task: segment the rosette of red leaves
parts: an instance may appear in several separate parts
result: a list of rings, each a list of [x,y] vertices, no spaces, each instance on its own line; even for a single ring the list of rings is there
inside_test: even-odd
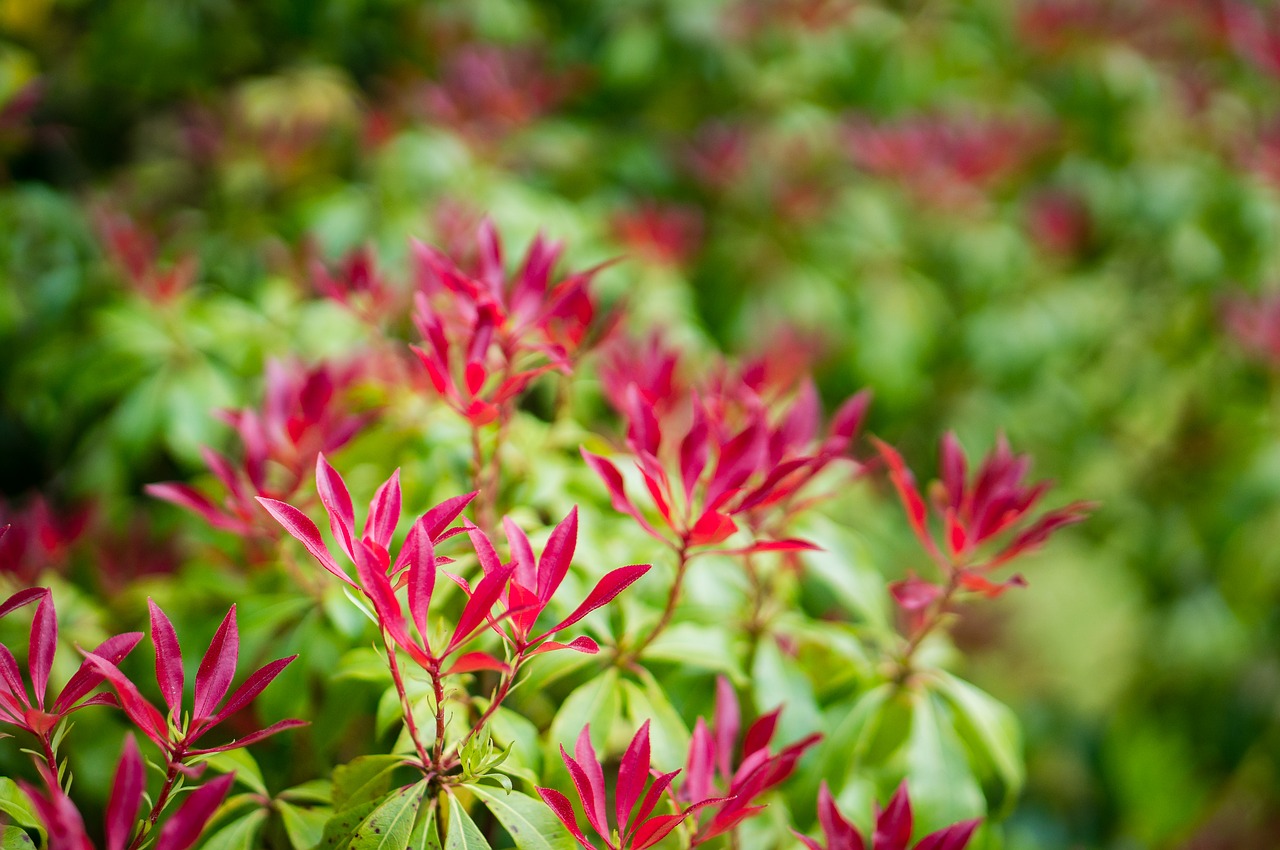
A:
[[[177,482],[153,483],[144,488],[151,495],[201,514],[212,526],[245,536],[260,528],[261,514],[256,505],[255,498],[284,499],[291,497],[306,477],[319,454],[334,451],[347,443],[369,420],[370,416],[351,413],[341,401],[341,395],[360,375],[359,367],[322,364],[310,368],[296,362],[267,362],[265,398],[262,411],[247,409],[221,411],[221,417],[234,429],[242,445],[242,460],[238,463],[205,446],[201,451],[206,464],[227,491],[220,506],[192,486]]]
[[[611,828],[606,801],[606,783],[602,764],[598,760],[589,735],[589,726],[583,729],[577,740],[574,757],[570,757],[561,745],[561,756],[570,773],[589,824],[610,850],[643,850],[660,842],[687,817],[703,807],[723,802],[723,798],[701,800],[671,814],[652,814],[680,770],[651,777],[649,725],[647,720],[637,732],[623,756],[618,771],[615,789],[614,824]],[[537,787],[538,793],[579,843],[587,850],[596,850],[577,824],[572,804],[565,795],[553,789]]]
[[[878,440],[874,442],[888,466],[890,477],[906,510],[915,535],[954,588],[979,592],[995,598],[1011,587],[1026,585],[1020,574],[1002,582],[993,581],[988,574],[1019,555],[1038,547],[1056,530],[1083,520],[1093,505],[1079,501],[1035,517],[1036,506],[1052,482],[1025,483],[1031,464],[1028,455],[1013,455],[1003,435],[973,476],[969,476],[966,456],[954,434],[948,433],[941,441],[941,481],[929,490],[934,514],[943,531],[941,547],[936,541],[929,520],[929,506],[919,491],[913,475],[896,449]],[[921,611],[945,593],[944,588],[913,576],[890,588],[899,604],[910,613]]]
[[[334,560],[314,523],[301,510],[283,502],[260,497],[260,503],[325,569],[368,600],[382,632],[423,668],[438,674],[444,661],[489,621],[490,613],[506,584],[515,565],[507,565],[485,576],[474,588],[446,645],[433,648],[429,641],[428,614],[439,566],[451,560],[435,556],[435,544],[463,530],[449,527],[476,494],[472,493],[448,499],[420,516],[407,535],[393,564],[388,551],[401,514],[402,497],[398,470],[375,492],[361,535],[356,532],[353,502],[344,481],[321,454],[316,461],[316,483],[334,539],[356,569],[355,580]],[[409,612],[419,638],[412,636],[396,591],[407,588]]]
[[[607,485],[614,509],[632,516],[646,532],[679,551],[722,543],[739,530],[737,518],[744,518],[759,539],[734,553],[812,549],[806,541],[779,536],[787,519],[804,505],[792,503],[795,495],[835,458],[845,455],[860,427],[870,396],[864,392],[852,397],[835,414],[826,437],[817,439],[822,410],[812,383],[806,379],[783,402],[762,395],[763,384],[753,385],[750,368],[741,375],[728,375],[676,401],[656,397],[665,388],[675,388],[676,364],[667,359],[637,375],[644,382],[615,386],[626,375],[616,366],[607,374],[606,395],[621,402],[620,411],[628,422],[626,445],[667,531],[656,529],[628,493],[623,476],[612,462],[583,449],[583,457]]]
[[[804,753],[821,739],[821,734],[812,734],[771,754],[769,744],[776,730],[781,707],[760,717],[748,728],[740,746],[738,741],[741,719],[738,701],[732,685],[722,675],[718,679],[713,729],[709,729],[704,719],[699,716],[693,733],[683,783],[676,796],[683,802],[708,800],[722,788],[726,790],[708,822],[702,823],[702,812],[698,817],[699,825],[691,843],[696,845],[721,835],[765,807],[752,804],[758,797],[790,777]]]
[[[189,713],[184,712],[184,668],[181,650],[175,631],[166,615],[154,601],[148,599],[157,682],[168,713],[163,714],[141,695],[137,687],[110,658],[97,652],[85,652],[86,658],[117,692],[122,709],[134,725],[163,751],[171,764],[181,763],[186,757],[222,752],[243,747],[290,728],[306,725],[306,721],[291,719],[283,720],[226,744],[203,748],[194,746],[201,737],[251,703],[297,656],[291,656],[273,661],[253,673],[227,698],[237,668],[239,644],[235,605],[231,607],[213,637],[201,660],[195,679],[193,708]]]
[[[105,815],[104,850],[124,850],[138,845],[137,839],[131,842],[146,788],[144,763],[133,736],[129,734],[115,772]],[[152,850],[186,850],[196,842],[224,799],[234,779],[234,774],[225,774],[192,791],[162,827]],[[48,797],[26,782],[19,782],[47,830],[49,850],[95,850],[87,834],[81,813],[45,770],[45,780],[49,790]]]
[[[530,542],[524,532],[507,517],[503,522],[511,554],[509,582],[501,597],[509,613],[504,622],[493,625],[521,656],[567,648],[587,653],[597,653],[598,645],[590,637],[581,636],[567,643],[547,640],[611,601],[650,569],[648,564],[626,566],[614,569],[601,578],[583,601],[565,619],[534,635],[536,623],[566,576],[575,552],[578,526],[578,513],[576,505],[553,530],[540,557],[535,558]],[[490,540],[479,527],[468,524],[467,530],[485,576],[505,569]],[[469,589],[466,583],[459,580],[464,589]]]
[[[508,281],[500,241],[491,221],[480,224],[477,268],[470,274],[436,248],[414,241],[413,248],[420,272],[414,320],[425,344],[411,347],[427,371],[434,389],[451,407],[477,427],[499,419],[501,408],[521,393],[534,378],[550,370],[570,371],[572,360],[592,329],[597,310],[588,285],[600,267],[575,273],[553,284],[552,271],[562,251],[561,244],[548,242],[539,236],[533,241],[518,272]]]
[[[41,740],[48,760],[53,754],[53,737],[58,724],[72,712],[91,705],[116,705],[115,699],[110,693],[88,694],[106,678],[92,661],[86,660],[51,702],[48,698],[48,684],[56,652],[58,633],[56,612],[51,593],[47,588],[37,587],[16,592],[0,605],[0,618],[30,603],[37,602],[31,628],[27,659],[32,691],[29,695],[16,659],[7,646],[0,645],[0,720],[27,731]],[[93,655],[118,663],[129,654],[142,638],[141,632],[130,632],[107,638],[94,651]]]
[[[839,811],[825,781],[820,786],[818,805],[818,817],[826,844],[795,832],[797,837],[811,850],[865,850],[866,844],[860,832]],[[909,850],[913,825],[913,818],[905,780],[882,811],[877,805],[875,829],[870,850]],[[976,819],[958,823],[930,834],[915,844],[912,850],[964,850],[981,821]]]

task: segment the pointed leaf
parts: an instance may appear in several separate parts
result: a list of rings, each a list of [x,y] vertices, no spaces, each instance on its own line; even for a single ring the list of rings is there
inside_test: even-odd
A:
[[[149,598],[148,605],[150,610],[152,639],[155,649],[155,669],[162,696],[169,710],[170,716],[175,719],[180,719],[182,715],[182,701],[184,686],[184,674],[181,652],[175,631],[168,618],[155,602]]]
[[[510,835],[518,850],[571,850],[574,846],[573,837],[556,815],[541,802],[520,792],[498,793],[484,786],[472,785],[468,789],[483,802]]]
[[[611,571],[600,580],[582,603],[566,618],[543,635],[543,637],[560,631],[576,623],[595,610],[610,602],[619,594],[651,569],[651,565],[644,564],[621,567]]]
[[[38,602],[30,633],[30,649],[29,666],[36,703],[42,710],[45,705],[45,698],[50,674],[56,649],[58,631],[55,611],[51,595],[47,594]]]
[[[401,514],[401,501],[400,470],[397,468],[392,475],[377,491],[371,503],[364,530],[364,536],[377,542],[384,550],[389,547]]]
[[[106,850],[123,850],[131,837],[142,801],[142,796],[145,790],[145,767],[134,736],[130,734],[125,738],[124,748],[113,779],[111,793],[106,812],[105,839]]]
[[[54,713],[65,713],[103,680],[103,674],[90,662],[86,659],[63,688],[54,703]],[[142,632],[128,632],[108,638],[95,648],[93,653],[117,665],[137,646],[143,636]]]
[[[198,723],[214,714],[218,705],[226,695],[235,674],[238,659],[239,643],[236,621],[236,606],[233,604],[221,623],[201,661],[196,677],[193,719]]]
[[[217,809],[229,789],[234,777],[229,774],[217,778],[193,791],[161,829],[154,850],[186,850],[194,844]]]
[[[356,587],[355,583],[337,564],[328,551],[315,524],[303,513],[287,503],[258,496],[257,500],[288,533],[300,542],[321,565],[325,569],[352,587]]]

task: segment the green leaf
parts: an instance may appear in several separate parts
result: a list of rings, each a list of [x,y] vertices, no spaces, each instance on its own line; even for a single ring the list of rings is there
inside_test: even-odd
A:
[[[36,845],[28,833],[18,826],[5,826],[0,832],[0,850],[35,850]]]
[[[511,836],[518,850],[571,850],[576,846],[576,842],[558,819],[542,801],[516,791],[505,794],[495,792],[485,787],[472,785],[468,787],[488,808]]]
[[[428,784],[428,780],[422,780],[414,785],[403,788],[388,797],[362,822],[352,837],[350,845],[351,850],[398,850],[406,846],[417,817],[417,813]]]
[[[28,798],[18,785],[12,779],[5,777],[0,777],[0,810],[17,825],[29,829],[33,829],[39,833],[41,847],[47,842],[47,834],[42,822],[36,814]]]
[[[214,754],[206,758],[205,762],[214,769],[222,773],[234,773],[236,782],[263,796],[270,796],[267,790],[260,770],[254,758],[246,751],[242,749],[237,749]]]
[[[220,829],[203,842],[201,846],[202,850],[252,850],[256,845],[257,834],[268,817],[270,813],[263,809],[257,809],[240,818],[235,819]]]
[[[407,846],[407,850],[441,850],[437,824],[437,806],[435,801],[431,801],[425,808],[420,808],[418,817],[416,821]]]
[[[502,746],[511,746],[510,756],[499,768],[504,772],[520,778],[532,784],[537,784],[542,765],[540,745],[540,737],[537,727],[526,718],[515,712],[500,706],[491,717],[487,727],[491,730],[495,741]]]
[[[278,795],[278,799],[296,802],[330,804],[333,799],[333,788],[330,780],[318,779],[309,781],[285,790]]]
[[[449,827],[444,850],[490,850],[490,846],[461,803],[454,795],[450,794],[448,806]]]
[[[949,674],[938,672],[939,694],[951,705],[955,730],[979,769],[979,773],[993,773],[1001,785],[997,799],[991,801],[994,808],[1007,812],[1013,805],[1024,784],[1025,775],[1022,757],[1021,731],[1016,717],[1008,707],[973,685]]]
[[[388,754],[358,757],[349,763],[335,768],[333,775],[333,799],[335,811],[340,812],[348,808],[383,797],[391,787],[391,773],[405,761],[402,756]]]
[[[335,811],[325,823],[319,847],[325,850],[346,850],[350,845],[356,831],[365,818],[375,810],[382,802],[381,798],[371,800],[350,806],[341,810]]]
[[[651,745],[655,763],[672,769],[684,764],[687,759],[691,734],[688,728],[661,686],[648,670],[640,670],[639,677],[643,684],[643,688],[629,681],[623,682],[628,714],[637,727],[647,719],[651,721]]]
[[[762,712],[767,712],[785,703],[785,708],[779,718],[780,739],[793,740],[801,738],[822,727],[822,718],[811,683],[795,661],[784,653],[775,638],[765,637],[759,642],[752,670],[752,686],[756,707]]]
[[[743,673],[730,639],[729,632],[722,628],[691,623],[676,623],[662,633],[644,652],[644,661],[665,661],[722,673],[735,682],[743,681]]]
[[[965,819],[986,815],[985,800],[966,758],[963,747],[950,723],[949,712],[938,696],[925,692],[913,693],[913,706],[911,730],[906,750],[905,776],[909,777],[913,805],[917,813],[918,828],[925,833]]]
[[[277,799],[275,806],[281,817],[284,828],[291,844],[297,850],[310,850],[320,844],[323,839],[325,826],[332,814],[332,810],[326,807],[312,808],[302,808]]]
[[[616,669],[610,668],[600,675],[575,689],[564,702],[551,723],[548,742],[548,760],[554,759],[558,762],[558,746],[562,745],[571,750],[582,729],[590,723],[590,736],[594,747],[599,751],[604,749],[614,719],[619,713],[619,698],[618,675]]]

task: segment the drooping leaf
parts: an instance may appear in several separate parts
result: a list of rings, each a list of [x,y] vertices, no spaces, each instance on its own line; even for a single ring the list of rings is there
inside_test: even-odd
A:
[[[275,806],[280,815],[287,836],[294,850],[311,850],[321,843],[326,823],[332,815],[332,810],[326,807],[306,808],[295,806],[289,803],[277,800]]]
[[[390,754],[361,756],[344,765],[338,766],[333,772],[333,800],[335,812],[340,812],[357,805],[381,798],[391,788],[391,773],[405,761],[403,757]]]

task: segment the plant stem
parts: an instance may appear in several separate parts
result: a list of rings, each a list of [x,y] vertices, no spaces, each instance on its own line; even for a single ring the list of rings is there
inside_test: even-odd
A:
[[[685,575],[692,558],[688,551],[688,540],[682,540],[676,551],[677,560],[675,576],[661,617],[650,632],[633,649],[621,654],[618,662],[619,666],[625,666],[640,657],[643,652],[669,625],[674,615],[679,599]]]
[[[153,831],[160,816],[167,805],[174,788],[180,776],[180,767],[185,754],[185,749],[181,746],[170,756],[165,780],[161,790],[145,821],[143,827],[129,845],[128,850],[139,850]]]
[[[429,769],[431,765],[426,749],[422,743],[412,709],[398,664],[393,643],[388,638],[384,631],[383,639],[390,671],[401,702],[402,710],[411,739],[422,763],[424,771]]]
[[[899,661],[899,677],[904,678],[910,671],[911,663],[915,653],[923,641],[941,622],[950,603],[959,589],[959,570],[952,568],[945,590],[929,607],[923,622],[910,639]]]
[[[428,671],[431,677],[436,708],[436,720],[435,763],[439,771],[444,772],[445,728],[444,701],[444,692],[441,674],[438,665]]]

